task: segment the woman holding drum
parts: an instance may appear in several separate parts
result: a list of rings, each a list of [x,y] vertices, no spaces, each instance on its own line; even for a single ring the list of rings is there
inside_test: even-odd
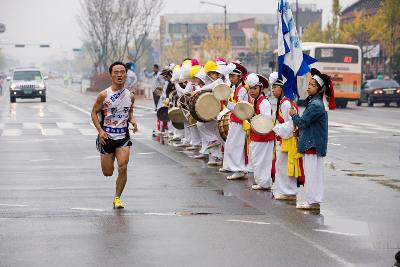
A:
[[[233,113],[236,103],[243,101],[249,102],[249,96],[243,78],[247,73],[247,69],[239,63],[233,62],[228,65],[228,69],[232,70],[229,76],[232,92],[233,90],[233,95],[227,104],[227,108],[231,111],[229,129],[224,148],[223,167],[218,171],[223,172],[233,172],[233,174],[227,177],[228,180],[239,179],[245,177],[246,165],[248,161],[247,155],[246,132],[243,128],[243,120],[240,119]]]
[[[252,73],[247,76],[246,81],[249,87],[249,93],[254,105],[254,111],[255,117],[252,118],[252,126],[250,132],[250,137],[251,141],[250,146],[250,162],[253,168],[255,184],[252,187],[253,190],[271,190],[272,182],[271,174],[273,155],[274,143],[275,135],[272,131],[272,116],[273,112],[270,103],[265,95],[264,96],[263,90],[269,87],[269,83],[267,79],[261,75]],[[259,127],[255,125],[253,119],[263,126]]]

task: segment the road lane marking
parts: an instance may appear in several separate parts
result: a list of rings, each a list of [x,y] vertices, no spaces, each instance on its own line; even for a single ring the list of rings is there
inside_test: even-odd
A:
[[[29,161],[33,162],[37,162],[48,161],[52,161],[55,159],[50,159],[46,158],[48,159],[33,159]]]
[[[141,153],[137,153],[135,154],[142,155],[149,155],[156,154],[156,152],[139,152]]]
[[[84,128],[82,129],[78,129],[81,134],[87,136],[94,136],[98,135],[98,134],[97,130],[96,130],[92,128],[84,129]]]
[[[71,208],[71,210],[75,210],[88,211],[95,211],[102,212],[105,210],[101,209],[86,208],[81,208],[77,207],[79,208]]]
[[[246,223],[251,224],[266,225],[270,225],[271,223],[264,222],[252,221],[241,220],[237,220],[231,219],[233,220],[225,220],[228,222],[235,222]]]
[[[149,215],[164,216],[179,216],[175,213],[144,213],[144,215]]]
[[[20,129],[4,129],[2,133],[2,136],[21,136],[22,134],[22,130]]]
[[[328,230],[324,229],[314,229],[314,231],[321,232],[336,234],[340,235],[353,236],[359,236],[358,234],[348,233],[341,232]]]
[[[101,156],[97,155],[95,156],[89,156],[83,158],[85,159],[91,159],[98,158]]]
[[[362,126],[367,127],[371,129],[381,131],[393,133],[400,133],[400,130],[393,129],[386,126],[378,126],[373,124],[365,123],[354,122],[353,124],[356,124]]]
[[[30,205],[16,204],[0,204],[0,206],[4,206],[15,207],[27,207]]]
[[[62,129],[75,129],[76,127],[73,123],[69,122],[56,122],[57,126]]]
[[[63,133],[61,129],[49,129],[41,128],[42,135],[47,136],[58,136],[63,135]]]
[[[25,129],[40,129],[41,127],[40,123],[39,123],[23,122],[22,124],[22,128]]]
[[[281,224],[280,226],[285,229],[289,232],[302,240],[310,245],[314,247],[323,253],[330,258],[334,260],[340,264],[344,266],[352,267],[355,266],[355,265],[347,261],[347,260],[336,254],[330,250],[319,244],[307,238],[300,234]]]

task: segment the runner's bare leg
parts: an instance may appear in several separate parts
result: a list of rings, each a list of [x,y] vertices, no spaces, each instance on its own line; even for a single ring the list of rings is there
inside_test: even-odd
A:
[[[113,174],[114,168],[115,154],[113,153],[114,154],[109,154],[101,155],[101,159],[100,157],[102,171],[105,176],[112,176]]]
[[[115,152],[116,160],[117,158],[118,168],[118,176],[116,182],[116,192],[115,197],[120,197],[123,191],[127,181],[127,166],[129,161],[129,157],[130,147],[118,147]]]

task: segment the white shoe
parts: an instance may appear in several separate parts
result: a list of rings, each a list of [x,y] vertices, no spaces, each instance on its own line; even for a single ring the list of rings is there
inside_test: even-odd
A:
[[[296,205],[296,209],[307,210],[320,210],[320,204],[318,203],[311,204],[305,203],[299,203]]]
[[[195,156],[192,158],[199,159],[207,159],[208,157],[208,156],[204,154],[200,154]]]
[[[222,144],[217,140],[214,141],[212,141],[207,147],[207,149],[213,148],[218,146]]]
[[[222,161],[218,159],[216,159],[210,158],[209,162],[207,163],[209,167],[210,166],[220,166],[222,165]]]
[[[275,200],[290,201],[296,201],[296,195],[290,195],[276,194],[275,196],[274,194],[274,198]]]
[[[251,188],[254,190],[262,190],[271,191],[271,187],[263,187],[257,184],[254,185],[253,184]]]
[[[236,172],[231,175],[227,177],[227,180],[231,180],[240,179],[245,177],[245,173],[243,172]]]
[[[224,173],[227,173],[232,172],[228,170],[223,168],[221,168],[217,171]]]
[[[190,146],[185,149],[190,151],[193,150],[198,150],[201,148],[198,146]]]
[[[190,144],[184,143],[179,143],[181,144],[177,144],[176,147],[190,147]]]

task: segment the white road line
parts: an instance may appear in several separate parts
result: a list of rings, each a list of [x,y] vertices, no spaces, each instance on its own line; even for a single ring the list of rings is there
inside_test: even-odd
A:
[[[342,232],[334,231],[323,229],[314,229],[314,231],[321,232],[336,234],[340,235],[353,236],[359,236],[359,235],[351,233],[346,233]]]
[[[389,128],[383,125],[381,126],[373,124],[365,123],[361,123],[355,122],[354,124],[367,127],[371,129],[376,130],[387,132],[394,133],[400,133],[400,130]]]
[[[45,129],[43,128],[41,129],[42,135],[47,136],[58,136],[63,135],[63,131],[60,129]]]
[[[98,155],[94,156],[89,156],[83,158],[85,159],[93,159],[101,157]]]
[[[289,232],[302,240],[306,243],[314,247],[323,253],[327,256],[334,260],[341,265],[351,267],[356,266],[345,259],[338,255],[321,245],[311,240],[296,232],[285,226],[281,225],[280,226],[285,229]]]
[[[58,122],[56,123],[59,128],[64,129],[75,129],[76,127],[73,123],[69,122]]]
[[[334,130],[339,130],[349,132],[360,133],[371,134],[375,134],[378,132],[372,131],[364,130],[349,124],[345,124],[334,122],[329,122],[330,126],[337,127],[339,127]]]
[[[96,211],[101,212],[105,211],[103,209],[99,209],[85,208],[71,208],[71,210],[75,210],[88,211]]]
[[[245,223],[252,224],[265,225],[269,225],[272,223],[263,222],[253,221],[239,220],[235,220],[231,219],[233,220],[225,220],[228,222],[236,222]]]
[[[33,162],[37,162],[48,161],[52,161],[55,159],[33,159],[29,161]]]
[[[2,133],[2,136],[21,136],[22,134],[22,130],[20,129],[4,129]]]
[[[78,129],[81,134],[87,136],[96,136],[98,134],[97,130],[96,130],[92,128],[83,129],[85,128],[81,129]]]
[[[4,206],[15,207],[27,207],[30,205],[16,204],[0,204],[0,206]]]
[[[41,127],[40,123],[33,123],[29,122],[25,122],[22,124],[23,129],[40,129]]]
[[[144,215],[149,215],[164,216],[177,216],[177,214],[175,213],[144,213]]]
[[[328,129],[328,132],[329,134],[334,133],[340,133],[340,131],[339,131]]]
[[[137,153],[135,154],[142,155],[149,155],[156,154],[156,152],[140,152],[142,153]]]

